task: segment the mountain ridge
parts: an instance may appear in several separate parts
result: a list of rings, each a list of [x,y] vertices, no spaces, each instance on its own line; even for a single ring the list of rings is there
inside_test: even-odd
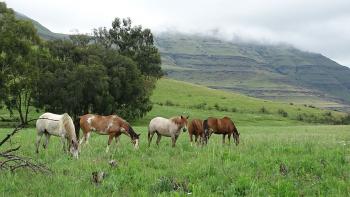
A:
[[[303,51],[286,44],[279,44],[275,45],[271,44],[266,45],[258,43],[253,43],[226,41],[210,36],[205,36],[168,32],[155,35],[155,43],[159,49],[162,59],[162,67],[170,78],[189,82],[207,86],[212,88],[233,91],[237,91],[254,97],[285,102],[291,102],[315,105],[319,107],[342,110],[350,110],[350,69],[337,63],[321,54]],[[38,34],[45,39],[67,39],[69,35],[54,33],[37,22],[22,14],[16,13],[17,17],[21,19],[31,20],[38,31]]]

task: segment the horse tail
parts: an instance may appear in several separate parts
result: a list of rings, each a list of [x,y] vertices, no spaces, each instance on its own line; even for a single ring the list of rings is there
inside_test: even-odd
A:
[[[209,129],[208,123],[208,119],[205,119],[203,122],[203,127],[204,133],[207,137],[208,133],[208,129]]]
[[[81,116],[77,116],[74,120],[75,132],[77,140],[79,141],[80,133],[80,122]]]

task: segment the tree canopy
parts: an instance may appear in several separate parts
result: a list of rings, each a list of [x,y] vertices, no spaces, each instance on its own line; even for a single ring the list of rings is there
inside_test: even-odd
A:
[[[111,29],[103,28],[94,29],[93,35],[73,35],[68,39],[64,40],[42,41],[38,37],[34,28],[30,22],[15,19],[14,12],[6,7],[6,3],[0,3],[0,69],[0,103],[5,103],[8,109],[19,109],[26,105],[24,111],[27,115],[30,105],[55,113],[62,113],[67,112],[75,118],[86,113],[95,113],[104,115],[117,114],[128,120],[132,120],[144,116],[152,107],[150,96],[157,80],[162,74],[160,56],[158,51],[154,44],[152,32],[148,29],[144,29],[140,26],[132,26],[130,19],[114,19]],[[26,116],[22,119],[25,122]]]

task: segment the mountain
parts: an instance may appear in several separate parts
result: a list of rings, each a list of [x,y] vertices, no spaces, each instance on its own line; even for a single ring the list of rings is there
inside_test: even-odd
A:
[[[19,19],[23,20],[27,20],[31,21],[37,30],[39,35],[44,39],[46,40],[63,39],[67,39],[69,35],[57,33],[52,32],[48,29],[42,25],[38,22],[20,13],[16,12],[15,11],[16,18]]]
[[[177,33],[162,33],[155,36],[155,41],[160,51],[162,59],[162,67],[170,78],[194,83],[204,85],[208,87],[230,91],[240,92],[255,97],[292,103],[299,103],[326,108],[350,111],[350,76],[350,69],[337,63],[326,57],[320,54],[302,51],[291,46],[287,45],[268,45],[254,43],[234,42],[226,41],[211,37],[196,35],[189,35]],[[67,39],[69,35],[54,33],[37,22],[17,12],[17,18],[31,20],[38,31],[38,34],[45,39]]]
[[[196,35],[187,35],[175,33],[164,33],[156,36],[156,41],[161,53],[164,69],[170,78],[199,84],[214,88],[240,92],[254,97],[289,102],[294,102],[314,105],[327,108],[336,108],[343,109],[349,107],[350,99],[350,69],[337,63],[326,57],[320,54],[312,53],[299,50],[291,46],[285,45],[265,45],[253,43],[232,42],[220,40],[215,38]]]

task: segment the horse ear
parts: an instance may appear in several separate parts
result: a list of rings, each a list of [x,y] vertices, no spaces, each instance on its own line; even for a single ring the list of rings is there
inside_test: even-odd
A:
[[[184,118],[181,114],[181,119],[183,119]]]
[[[187,116],[186,119],[189,119],[189,116]]]
[[[139,136],[142,134],[140,133],[138,134],[136,135]]]

